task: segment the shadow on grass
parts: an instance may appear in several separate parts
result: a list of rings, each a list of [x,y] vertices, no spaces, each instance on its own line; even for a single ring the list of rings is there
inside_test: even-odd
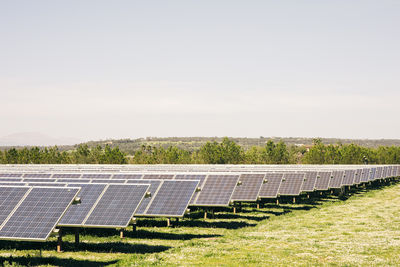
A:
[[[89,266],[87,267],[96,266],[104,266],[116,263],[118,261],[99,261],[79,260],[70,258],[66,259],[54,257],[45,257],[29,256],[24,257],[0,257],[0,265],[3,266],[7,263],[10,265],[34,266],[43,265],[67,266]]]
[[[136,254],[157,253],[165,251],[172,247],[157,245],[157,246],[142,244],[133,244],[122,242],[89,243],[85,242],[80,243],[78,247],[76,247],[74,242],[63,241],[62,246],[62,251],[85,251],[97,253],[125,253],[127,254],[132,253]],[[36,249],[39,250],[56,250],[57,242],[53,241],[43,243],[33,242],[4,241],[0,241],[0,247],[3,249],[28,250]]]
[[[268,219],[269,219],[270,216],[265,216],[267,215],[261,216],[253,216],[247,215],[249,216],[243,215],[240,214],[241,213],[246,213],[246,210],[247,209],[243,209],[239,211],[239,214],[235,214],[231,213],[221,213],[215,214],[215,219],[243,219],[255,221],[262,221]],[[243,212],[244,210],[245,212]]]
[[[184,234],[166,233],[153,231],[149,231],[141,229],[136,230],[138,231],[132,231],[130,230],[124,231],[124,237],[134,238],[153,239],[177,240],[188,240],[200,238],[207,238],[218,237],[222,235],[192,234]],[[119,232],[114,229],[101,229],[101,231],[98,229],[86,229],[81,232],[83,241],[85,237],[84,235],[99,237],[119,236]],[[143,226],[143,221],[139,220],[137,225],[138,227]],[[166,226],[165,221],[153,221],[153,223],[159,222],[164,224],[161,226]],[[63,232],[66,233],[66,231]]]
[[[253,224],[241,221],[242,222],[230,221],[225,222],[223,221],[219,221],[215,219],[207,219],[206,221],[203,219],[195,219],[192,217],[184,219],[178,222],[172,222],[173,227],[190,227],[213,228],[237,229],[245,227],[255,226],[257,224]],[[142,219],[138,221],[137,226],[148,227],[166,227],[166,221],[155,220],[149,219]],[[193,237],[196,238],[201,238],[199,237]]]

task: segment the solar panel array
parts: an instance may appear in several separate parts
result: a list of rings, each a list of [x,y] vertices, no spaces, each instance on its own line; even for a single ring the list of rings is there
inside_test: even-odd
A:
[[[208,207],[227,207],[233,202],[253,202],[263,199],[292,196],[332,189],[341,189],[346,186],[357,185],[400,175],[400,166],[334,165],[325,166],[317,165],[301,166],[289,165],[285,166],[273,165],[223,165],[219,166],[209,165],[111,166],[64,166],[22,166],[7,165],[0,167],[0,239],[45,240],[56,226],[125,228],[134,216],[157,217],[182,217],[189,206]],[[82,202],[78,205],[69,206],[78,192]],[[150,192],[153,197],[145,198],[146,192]]]

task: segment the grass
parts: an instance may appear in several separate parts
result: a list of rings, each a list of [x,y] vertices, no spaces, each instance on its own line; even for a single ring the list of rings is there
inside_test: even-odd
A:
[[[176,223],[176,227],[167,227],[164,219],[139,219],[137,232],[126,231],[126,239],[120,240],[118,231],[112,230],[87,229],[81,236],[81,244],[77,250],[74,246],[74,233],[67,229],[64,239],[64,253],[55,253],[56,239],[52,238],[46,243],[12,242],[0,241],[0,263],[6,266],[31,265],[68,266],[97,266],[101,265],[134,266],[168,265],[173,266],[205,265],[234,266],[252,265],[279,266],[297,265],[304,266],[318,265],[327,266],[381,266],[400,265],[400,183],[376,189],[363,189],[353,193],[347,200],[341,200],[336,197],[323,197],[307,202],[304,198],[301,204],[266,204],[261,210],[256,210],[254,205],[245,205],[240,213],[234,214],[229,210],[220,210],[215,213],[215,219],[203,220],[201,211],[193,212],[190,217]]]

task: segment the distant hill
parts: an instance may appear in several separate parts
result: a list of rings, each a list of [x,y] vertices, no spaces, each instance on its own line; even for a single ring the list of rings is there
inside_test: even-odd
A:
[[[44,146],[65,145],[73,145],[77,143],[81,142],[81,140],[74,138],[56,138],[37,132],[25,132],[21,133],[17,133],[1,137],[0,138],[0,146],[12,147],[17,146]]]
[[[176,146],[180,148],[192,151],[198,149],[208,141],[215,141],[220,142],[224,138],[220,137],[172,137],[166,138],[149,137],[145,138],[112,140],[92,141],[86,143],[89,147],[93,147],[99,145],[103,146],[107,144],[113,147],[118,146],[123,151],[129,154],[133,154],[137,150],[143,145],[160,146],[166,148],[169,146]],[[246,149],[252,146],[264,146],[269,139],[275,142],[283,141],[288,145],[295,145],[299,146],[303,145],[308,146],[312,145],[313,138],[290,137],[286,138],[276,137],[262,137],[258,138],[230,138]],[[325,144],[334,144],[339,143],[348,144],[352,143],[367,147],[390,146],[400,146],[400,139],[348,139],[326,138],[322,138],[322,142]],[[59,149],[66,150],[72,150],[76,146],[63,146]]]

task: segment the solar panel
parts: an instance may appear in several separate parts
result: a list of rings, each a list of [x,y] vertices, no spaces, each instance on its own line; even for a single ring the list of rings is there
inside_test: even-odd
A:
[[[303,173],[285,173],[283,177],[282,182],[280,186],[278,194],[284,196],[295,196],[300,195],[302,185],[304,181],[305,174]]]
[[[202,187],[206,178],[206,175],[202,174],[186,174],[182,175],[177,175],[175,176],[175,180],[200,180],[199,187]],[[200,192],[201,191],[196,191],[198,192],[195,192],[190,202],[190,204],[193,204],[195,200]]]
[[[232,195],[236,187],[239,180],[239,175],[209,175],[206,179],[200,193],[193,203],[194,206],[229,206]]]
[[[82,174],[53,174],[52,178],[80,178]]]
[[[23,179],[21,178],[0,178],[0,182],[22,182]]]
[[[39,183],[31,182],[29,183],[25,183],[29,186],[42,186],[51,187],[55,186],[56,187],[62,187],[67,185],[64,183],[45,183],[41,182]]]
[[[0,239],[23,240],[29,240],[44,241],[47,239],[66,210],[70,205],[79,191],[79,188],[32,187],[27,195],[13,213],[4,223],[0,231]]]
[[[69,184],[68,187],[81,187],[81,190],[78,196],[79,196],[82,202],[78,205],[73,205],[69,208],[61,219],[58,225],[61,226],[82,226],[84,221],[105,189],[107,185],[105,184]]]
[[[59,178],[55,181],[57,182],[66,183],[89,183],[93,180],[89,179],[75,178]]]
[[[332,173],[330,172],[318,172],[317,179],[315,186],[316,191],[317,190],[324,191],[329,189],[329,183],[331,179]]]
[[[55,182],[56,180],[57,179],[43,178],[45,179],[35,178],[25,178],[24,177],[23,182]]]
[[[259,197],[262,198],[276,198],[278,194],[279,189],[283,177],[283,173],[267,173],[265,176],[266,183],[262,185],[259,193]]]
[[[239,179],[241,183],[241,185],[236,187],[232,196],[231,200],[236,201],[255,201],[258,199],[258,195],[262,185],[264,181],[265,174],[242,174]]]
[[[141,174],[113,174],[115,175],[111,178],[114,179],[141,179],[143,175]]]
[[[376,175],[377,168],[371,168],[369,173],[368,180],[366,181],[371,181],[375,179],[375,175]]]
[[[319,174],[315,171],[311,172],[306,172],[305,175],[305,179],[302,185],[301,190],[303,192],[312,192],[314,191],[317,179],[317,174]]]
[[[174,177],[174,175],[170,175],[166,174],[168,175],[158,174],[145,174],[143,177],[143,179],[173,179]]]
[[[92,183],[124,183],[128,180],[118,179],[94,179],[93,178]]]
[[[81,178],[94,179],[111,179],[111,174],[83,174]]]
[[[329,188],[335,189],[340,188],[341,188],[344,174],[344,171],[333,171],[332,174],[331,178],[329,182]]]
[[[23,198],[30,188],[28,187],[17,187],[1,186],[0,189],[0,226],[2,225],[7,218],[12,212]]]
[[[375,173],[373,180],[377,180],[381,178],[382,176],[383,168],[381,167],[377,167]]]
[[[152,199],[147,209],[144,213],[145,216],[153,216],[176,217],[180,217],[184,216],[190,201],[195,191],[198,186],[199,182],[198,180],[194,181],[190,180],[164,180],[160,188]]]
[[[355,171],[353,183],[354,184],[358,185],[359,183],[360,185],[361,178],[363,171],[362,169],[359,169],[355,170]]]
[[[4,178],[2,177],[7,178],[13,178],[11,177],[17,178],[21,178],[23,174],[21,173],[2,173],[1,172],[0,177]]]
[[[127,183],[142,184],[150,184],[150,186],[148,190],[151,194],[152,197],[150,198],[144,198],[136,211],[135,215],[143,215],[145,212],[152,198],[154,198],[155,195],[157,191],[160,187],[162,183],[162,180],[135,180],[131,179],[133,180],[128,180]]]
[[[124,184],[124,185],[109,184],[106,190],[84,223],[85,226],[117,227],[127,227],[139,205],[146,193],[149,187],[149,185]]]
[[[342,185],[349,186],[353,185],[354,183],[354,179],[356,171],[357,170],[345,170],[343,179],[342,184]]]
[[[51,176],[51,174],[45,173],[47,174],[43,173],[26,173],[28,174],[24,174],[23,177],[24,178],[50,178]]]

